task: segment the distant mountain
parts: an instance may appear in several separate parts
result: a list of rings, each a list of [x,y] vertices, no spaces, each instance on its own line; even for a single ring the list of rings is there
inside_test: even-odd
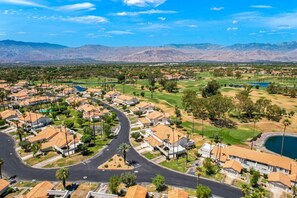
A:
[[[200,44],[173,44],[165,45],[164,47],[181,48],[188,48],[201,49],[208,50],[219,49],[223,48],[223,46],[215,44],[207,43],[202,43]]]
[[[100,45],[86,45],[79,47],[69,47],[57,44],[25,42],[9,40],[0,41],[0,63],[30,63],[34,62],[43,63],[49,62],[58,63],[81,63],[85,62],[89,63],[94,62],[185,62],[202,61],[225,62],[297,62],[297,42],[287,42],[275,44],[265,43],[233,44],[235,45],[225,46],[210,43],[192,44],[172,44],[156,47],[111,47]]]
[[[4,41],[0,41],[0,48],[1,46],[6,47],[26,47],[42,49],[59,49],[68,48],[65,46],[56,44],[44,43],[25,42],[20,41],[8,40],[2,40]]]
[[[236,44],[229,46],[226,47],[226,48],[234,50],[261,50],[278,51],[288,51],[297,49],[297,42],[295,41],[293,42],[285,42],[277,44],[263,43],[258,43],[240,44]]]

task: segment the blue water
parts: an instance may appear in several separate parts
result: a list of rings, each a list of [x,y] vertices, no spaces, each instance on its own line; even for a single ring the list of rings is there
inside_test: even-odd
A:
[[[285,136],[284,140],[284,144],[283,155],[290,158],[295,159],[297,159],[297,137],[289,136]],[[264,145],[267,149],[273,152],[280,154],[281,152],[282,136],[273,136],[268,138]]]
[[[253,86],[259,85],[257,86],[261,87],[266,88],[270,85],[270,82],[250,82],[252,83],[248,83]]]
[[[40,109],[39,112],[42,113],[47,113],[47,112],[51,113],[52,111],[52,109],[47,109],[49,110],[45,109]]]
[[[77,91],[82,92],[86,91],[87,89],[78,85],[73,87],[77,90]]]

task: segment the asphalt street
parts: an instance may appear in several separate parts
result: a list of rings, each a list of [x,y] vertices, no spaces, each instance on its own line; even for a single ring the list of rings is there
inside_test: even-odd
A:
[[[130,123],[125,114],[118,110],[110,107],[118,116],[121,128],[117,137],[112,140],[110,144],[91,159],[85,162],[75,165],[69,167],[70,175],[69,181],[77,181],[108,182],[109,178],[114,175],[119,175],[124,171],[108,171],[98,170],[98,166],[108,160],[117,153],[119,153],[118,148],[121,143],[125,143],[130,144],[129,139]],[[56,169],[41,169],[33,168],[23,163],[15,149],[16,145],[14,140],[9,134],[0,133],[0,156],[4,161],[3,170],[4,174],[8,176],[17,175],[18,179],[27,180],[33,180],[42,181],[46,180],[51,181],[56,181],[55,175]],[[197,177],[175,172],[162,167],[151,162],[139,154],[132,148],[127,154],[127,159],[137,162],[137,167],[134,171],[137,175],[137,182],[151,182],[153,177],[157,174],[160,174],[164,176],[166,180],[166,184],[180,187],[195,188],[197,185]],[[242,196],[241,190],[226,184],[202,178],[200,178],[198,182],[211,188],[213,194],[217,196],[229,198],[236,198]]]

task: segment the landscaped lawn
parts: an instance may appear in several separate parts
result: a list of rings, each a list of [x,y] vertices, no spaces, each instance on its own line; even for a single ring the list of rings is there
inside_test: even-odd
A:
[[[45,155],[39,155],[35,157],[30,158],[24,161],[28,164],[32,166],[41,162],[49,159],[53,157],[58,156],[58,154],[57,153],[52,151],[53,152],[49,152]]]
[[[195,157],[189,153],[188,162],[186,167],[186,158],[184,157],[180,157],[177,161],[177,159],[166,160],[166,161],[160,163],[160,165],[161,165],[170,169],[185,173],[192,165],[195,160]]]
[[[160,152],[149,152],[141,154],[146,157],[146,158],[150,160],[155,158],[161,155]]]
[[[96,145],[92,147],[89,147],[90,153],[90,155],[84,156],[79,153],[74,154],[76,155],[72,155],[69,157],[65,157],[49,164],[45,166],[45,168],[62,167],[63,167],[75,164],[80,163],[92,157],[98,153],[101,149],[111,141],[110,139],[104,140],[97,138],[96,143]]]
[[[222,138],[223,143],[230,144],[242,144],[247,140],[259,134],[258,130],[254,132],[254,130],[255,129],[246,127],[247,128],[240,127],[231,129],[225,128],[218,128],[214,126],[210,125],[204,125],[204,136],[209,137],[207,138],[213,139],[215,135],[220,135]],[[189,131],[192,131],[192,123],[188,122],[186,122],[182,123],[183,127]],[[201,134],[201,130],[195,129],[195,133],[197,134]],[[201,124],[195,123],[195,126],[201,128]]]

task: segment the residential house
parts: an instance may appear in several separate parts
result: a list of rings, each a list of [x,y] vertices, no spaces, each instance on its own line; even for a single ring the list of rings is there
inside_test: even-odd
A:
[[[188,198],[189,196],[188,192],[185,191],[181,189],[171,189],[173,190],[169,190],[168,193],[168,198]]]
[[[21,81],[19,81],[19,82],[15,84],[15,86],[23,88],[23,87],[28,86],[29,83],[27,81],[23,80]]]
[[[39,128],[47,125],[51,123],[52,121],[51,119],[46,116],[42,114],[31,112],[27,112],[23,115],[18,117],[20,118],[19,119],[20,123],[26,127],[35,128]]]
[[[46,181],[42,182],[38,184],[25,195],[22,195],[21,198],[45,198],[49,197],[48,191],[52,190],[53,189],[55,185],[50,182]]]
[[[79,111],[83,112],[83,118],[89,120],[93,121],[97,121],[100,120],[100,117],[105,114],[108,113],[109,113],[109,111],[105,109],[102,111],[101,111],[99,106],[96,106],[88,104],[85,104],[80,106],[76,109]]]
[[[88,88],[86,91],[87,96],[90,97],[91,95],[96,96],[100,96],[102,93],[101,89],[97,88]]]
[[[75,106],[83,105],[88,103],[88,99],[87,98],[83,98],[75,96],[72,96],[68,98],[67,97],[66,102],[67,104]]]
[[[160,150],[164,155],[169,155],[167,156],[171,157],[185,153],[186,149],[185,148],[189,142],[187,138],[186,138],[184,134],[165,125],[159,124],[151,129],[152,133],[146,138],[145,139],[149,145],[150,144],[153,148],[156,148]],[[167,150],[169,151],[164,151]]]
[[[224,148],[217,146],[215,146],[212,151],[212,158],[219,160],[222,164],[229,160],[234,160],[240,162],[243,167],[248,169],[252,168],[264,174],[268,174],[272,172],[281,172],[287,174],[292,174],[297,173],[297,162],[289,158],[269,153],[261,152],[240,147],[236,146],[229,146]]]
[[[81,139],[81,135],[70,130],[69,129],[61,128],[61,130],[53,137],[48,141],[41,144],[41,151],[46,152],[51,150],[55,150],[62,154],[67,155],[68,155],[68,147],[69,149],[69,153],[70,155],[74,153],[78,146],[79,145],[81,144],[80,139]],[[76,137],[73,135],[76,134]]]
[[[43,142],[48,141],[58,134],[59,133],[60,133],[63,128],[64,130],[64,128],[60,126],[61,127],[55,126],[49,126],[43,129],[35,136],[29,138],[28,141],[32,143],[39,142]]]
[[[147,196],[147,192],[148,192],[146,188],[139,185],[134,185],[136,186],[129,187],[127,192],[125,196],[125,198],[146,198]]]
[[[223,166],[223,170],[227,173],[235,176],[241,175],[240,174],[242,170],[242,166],[238,161],[232,160],[227,161]]]
[[[9,188],[9,184],[11,184],[9,182],[3,179],[0,179],[0,197],[6,193]]]
[[[268,175],[268,183],[270,188],[274,188],[280,191],[289,192],[289,191],[291,188],[292,187],[290,177],[282,172],[273,172]]]
[[[121,95],[117,97],[112,101],[118,104],[123,105],[131,106],[135,105],[139,102],[137,98],[126,95]]]
[[[107,92],[104,96],[105,99],[109,99],[113,100],[119,96],[122,95],[118,92],[114,91],[111,91]]]
[[[135,108],[137,111],[141,111],[143,113],[148,113],[154,111],[155,106],[153,104],[145,102],[141,102],[135,106]]]
[[[20,107],[31,106],[42,104],[51,103],[49,102],[54,102],[55,100],[54,98],[46,96],[35,96],[37,97],[32,97],[28,99],[21,101],[18,102],[18,104]]]
[[[5,120],[17,120],[18,118],[18,114],[16,110],[6,110],[1,112],[0,113],[0,118],[1,118]]]
[[[164,113],[162,113],[158,111],[152,111],[154,112],[150,112],[146,117],[149,121],[152,126],[155,126],[159,124],[170,125],[169,115]]]

